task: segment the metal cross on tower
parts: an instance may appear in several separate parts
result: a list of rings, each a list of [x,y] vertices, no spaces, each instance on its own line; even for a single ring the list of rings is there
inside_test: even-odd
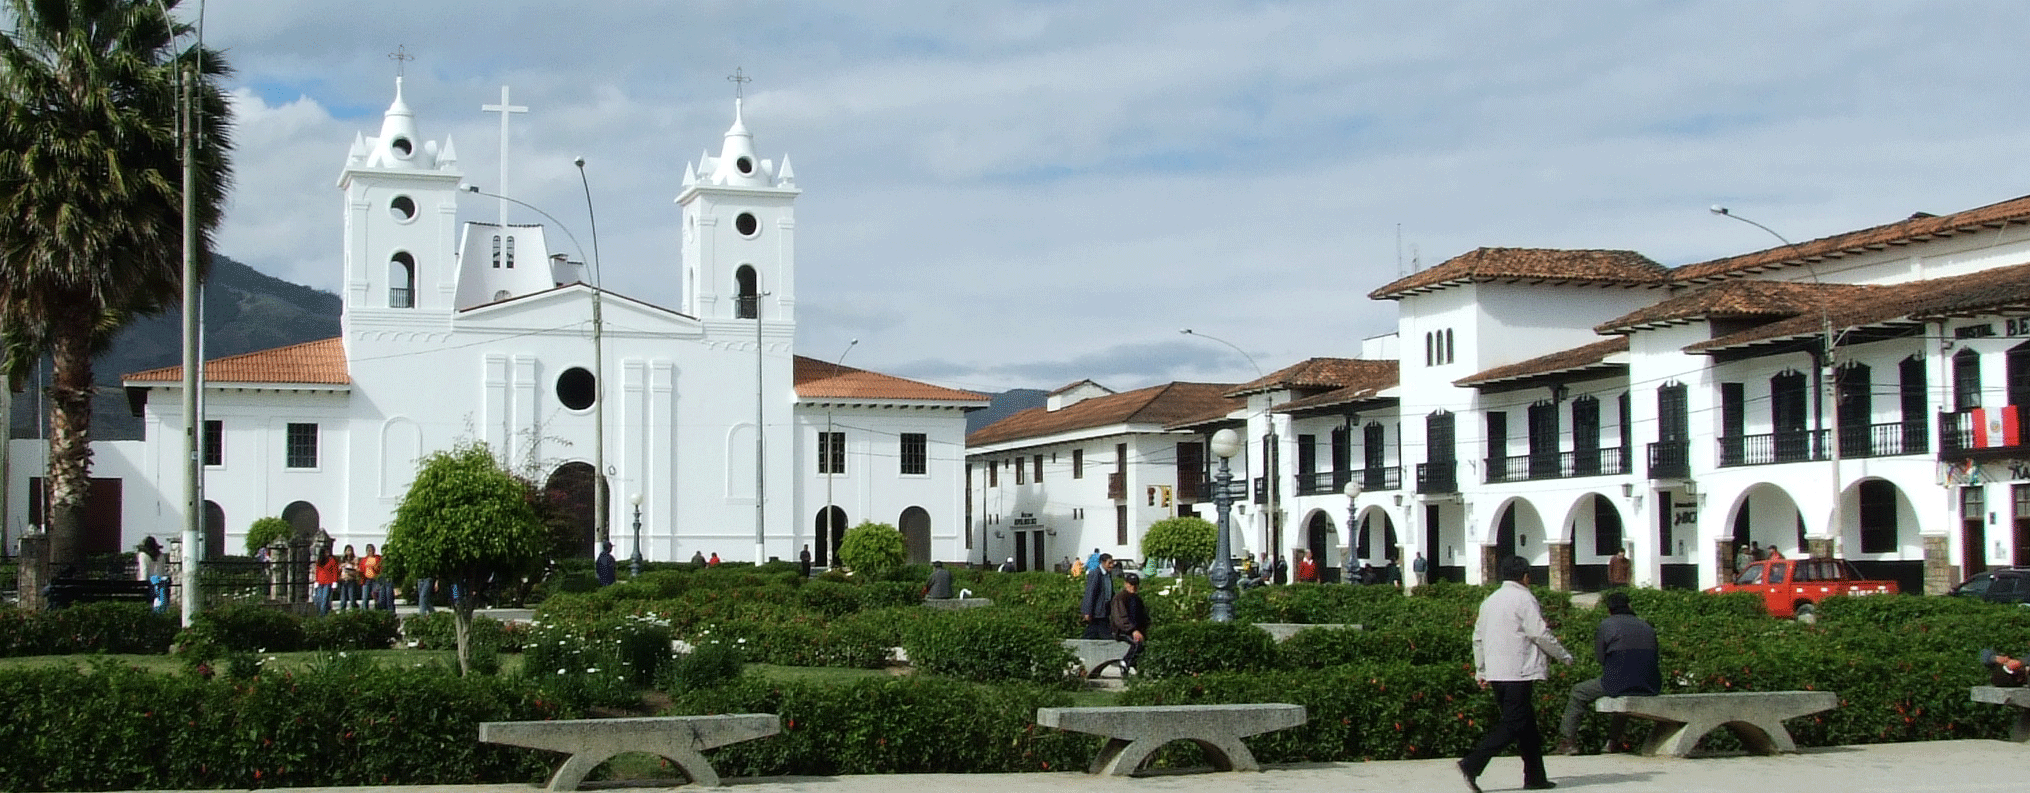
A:
[[[726,79],[730,82],[734,83],[736,87],[736,99],[744,99],[744,83],[752,82],[752,78],[745,76],[743,68],[737,67],[734,75],[730,75]]]
[[[396,62],[398,78],[405,76],[405,62],[415,60],[414,56],[407,53],[405,45],[398,45],[397,51],[388,54],[388,58]]]

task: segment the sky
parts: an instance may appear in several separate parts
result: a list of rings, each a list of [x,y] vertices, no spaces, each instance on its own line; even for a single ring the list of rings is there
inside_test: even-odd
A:
[[[547,210],[590,248],[592,230],[574,157],[585,157],[606,289],[677,307],[677,196],[685,164],[717,149],[732,117],[735,69],[745,75],[745,118],[763,158],[791,158],[797,179],[798,353],[976,392],[1060,386],[1086,378],[1120,391],[1168,381],[1238,382],[1311,357],[1358,357],[1362,339],[1393,331],[1396,304],[1365,296],[1399,276],[1482,246],[1631,249],[1673,266],[1775,246],[1767,233],[1707,211],[1719,203],[1796,241],[2030,194],[2028,4],[1937,1],[1411,2],[921,2],[389,0],[206,0],[204,36],[233,66],[237,182],[217,250],[277,277],[336,292],[342,264],[342,204],[336,181],[355,134],[376,135],[399,66],[423,138],[453,138],[467,182]],[[503,186],[498,104],[504,84],[529,112],[512,118]],[[492,222],[495,203],[470,197],[462,219]],[[517,206],[510,222],[543,221]]]

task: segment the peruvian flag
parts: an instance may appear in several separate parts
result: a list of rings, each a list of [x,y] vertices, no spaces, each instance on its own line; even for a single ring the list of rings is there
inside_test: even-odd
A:
[[[2019,428],[2016,407],[2012,405],[1998,408],[1977,408],[1973,410],[1974,426],[1974,445],[1981,448],[2012,446],[2019,445]]]

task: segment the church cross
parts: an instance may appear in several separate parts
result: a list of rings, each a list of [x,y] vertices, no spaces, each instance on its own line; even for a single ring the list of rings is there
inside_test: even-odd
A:
[[[726,79],[730,82],[734,83],[736,87],[736,99],[740,99],[744,98],[744,83],[752,82],[752,78],[745,76],[742,68],[736,66],[736,71],[734,75],[730,75]]]
[[[406,49],[405,45],[398,45],[397,51],[388,54],[388,58],[396,62],[397,66],[397,78],[405,76],[405,62],[415,60],[414,56],[406,53]]]
[[[508,86],[502,85],[500,103],[483,105],[482,112],[500,112],[500,178],[496,188],[496,193],[503,196],[508,194],[507,180],[510,121],[512,113],[528,113],[528,107],[513,105],[510,100],[510,90]],[[501,231],[505,234],[507,201],[503,199],[498,201],[498,218]]]

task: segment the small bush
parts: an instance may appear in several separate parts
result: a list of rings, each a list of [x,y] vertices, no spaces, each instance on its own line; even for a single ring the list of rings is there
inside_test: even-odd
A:
[[[224,606],[201,612],[195,616],[191,630],[196,639],[212,643],[228,651],[259,652],[293,652],[305,647],[305,629],[300,619],[284,611],[259,605],[241,604]]]
[[[801,607],[828,617],[841,617],[860,610],[862,601],[862,588],[852,584],[823,580],[816,580],[800,586],[797,595]]]
[[[307,648],[327,651],[389,649],[399,637],[400,627],[397,616],[391,612],[367,609],[355,609],[335,613],[311,620],[303,626],[304,643]]]
[[[736,645],[720,642],[714,642],[694,647],[692,652],[677,657],[664,666],[664,670],[658,677],[657,688],[673,696],[684,693],[720,685],[739,678],[742,674],[744,662],[741,652]]]
[[[939,613],[909,628],[902,639],[912,665],[920,671],[972,681],[1015,680],[1063,685],[1076,658],[1054,632],[1019,613],[986,607]]]
[[[542,624],[532,626],[523,650],[525,673],[546,691],[573,703],[585,706],[626,707],[639,703],[638,689],[655,684],[659,671],[671,658],[671,639],[669,629],[651,620],[632,618],[611,618],[588,624]]]
[[[904,542],[899,530],[887,524],[864,522],[847,530],[840,543],[837,553],[840,560],[857,575],[878,578],[888,571],[901,566],[907,557]]]
[[[26,632],[37,639],[35,650],[24,655],[98,653],[127,654],[166,654],[179,629],[179,616],[169,613],[155,613],[148,605],[139,603],[101,602],[78,604],[59,610],[31,616],[29,622],[39,624]]]
[[[1216,672],[1256,672],[1277,669],[1281,663],[1278,648],[1269,634],[1251,624],[1238,622],[1218,623],[1208,622],[1153,626],[1139,664],[1141,671],[1153,678],[1195,675]]]
[[[402,619],[401,634],[406,641],[415,643],[417,649],[438,650],[456,650],[456,616],[448,610],[439,610],[427,615],[412,615]],[[518,643],[508,639],[506,626],[496,619],[476,614],[471,621],[469,639],[475,648],[486,647],[497,651],[519,649]]]

